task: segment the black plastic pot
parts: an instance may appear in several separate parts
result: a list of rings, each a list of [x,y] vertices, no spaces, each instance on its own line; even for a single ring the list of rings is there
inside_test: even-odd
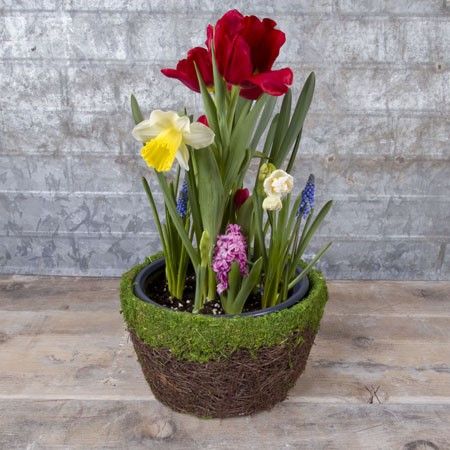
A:
[[[165,262],[164,257],[155,261],[142,269],[137,275],[134,282],[134,292],[137,297],[146,302],[159,307],[164,308],[164,306],[152,300],[146,293],[149,290],[148,287],[157,276],[165,269]],[[299,302],[308,295],[309,287],[309,280],[306,275],[300,282],[295,285],[286,301],[277,305],[264,309],[242,313],[238,316],[260,316],[279,311],[291,307]],[[221,315],[211,315],[211,317],[222,318],[228,318],[236,316],[231,314],[223,314]]]

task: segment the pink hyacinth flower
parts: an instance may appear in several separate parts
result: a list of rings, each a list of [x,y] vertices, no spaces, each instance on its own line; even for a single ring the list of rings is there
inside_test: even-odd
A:
[[[217,292],[221,294],[228,289],[228,275],[232,264],[235,260],[239,265],[240,272],[242,276],[248,275],[247,254],[247,247],[244,235],[242,234],[240,225],[234,224],[230,224],[226,229],[226,234],[218,236],[216,243],[214,254],[212,267],[217,276],[218,283],[217,286]]]

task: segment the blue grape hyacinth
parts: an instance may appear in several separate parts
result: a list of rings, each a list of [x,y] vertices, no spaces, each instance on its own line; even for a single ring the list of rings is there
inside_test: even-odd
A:
[[[188,183],[186,178],[185,178],[178,196],[176,208],[178,213],[180,217],[184,219],[185,218],[187,214],[188,192]]]
[[[303,218],[306,218],[310,213],[314,206],[315,194],[315,179],[313,174],[310,174],[304,189],[302,192],[301,202],[298,211],[297,215],[302,215]]]

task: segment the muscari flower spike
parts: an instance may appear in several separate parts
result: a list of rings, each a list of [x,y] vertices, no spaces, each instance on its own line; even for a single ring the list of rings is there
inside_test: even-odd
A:
[[[302,196],[300,205],[297,214],[298,216],[302,215],[303,218],[306,218],[310,213],[314,206],[315,194],[315,179],[313,174],[310,174],[304,189],[302,192]]]
[[[247,247],[244,235],[242,234],[241,227],[236,224],[229,224],[224,235],[219,235],[217,239],[214,254],[212,267],[217,276],[218,283],[217,286],[217,292],[221,294],[228,289],[228,275],[231,269],[232,264],[235,260],[239,265],[240,272],[242,276],[248,275],[247,254]]]
[[[187,214],[188,192],[188,185],[187,178],[185,178],[179,193],[177,200],[176,209],[178,213],[179,216],[184,219],[185,218]]]

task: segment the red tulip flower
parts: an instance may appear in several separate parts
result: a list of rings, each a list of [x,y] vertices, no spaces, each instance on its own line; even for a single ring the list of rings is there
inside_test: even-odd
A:
[[[200,93],[200,89],[195,68],[196,65],[207,87],[213,85],[213,72],[210,52],[206,49],[201,47],[196,47],[188,51],[187,58],[179,61],[175,69],[166,68],[161,70],[162,73],[168,77],[178,79],[189,88]]]
[[[282,95],[286,93],[293,80],[293,75],[290,67],[278,70],[272,70],[272,66],[279,54],[280,49],[285,42],[285,35],[282,31],[275,29],[276,23],[270,19],[261,20],[254,16],[243,16],[238,10],[230,10],[219,20],[214,28],[210,24],[207,29],[207,45],[210,50],[213,42],[218,69],[228,83],[241,86],[241,96],[250,99],[256,99],[264,92],[276,96]]]
[[[213,46],[219,73],[223,76],[228,85],[237,85],[241,87],[240,95],[245,98],[253,100],[258,98],[263,92],[276,97],[285,94],[293,81],[293,74],[290,68],[272,70],[273,65],[285,40],[285,33],[275,28],[276,22],[267,18],[261,20],[255,16],[243,16],[238,10],[230,10],[213,26],[207,26],[207,49],[200,47],[195,47],[188,52],[187,58],[179,61],[175,69],[162,69],[162,73],[169,77],[178,79],[195,92],[200,92],[194,64],[195,63],[207,87],[213,86],[212,51]]]
[[[249,189],[245,188],[241,188],[243,189],[239,189],[235,192],[234,199],[234,203],[236,210],[240,208],[243,205],[250,195]]]

